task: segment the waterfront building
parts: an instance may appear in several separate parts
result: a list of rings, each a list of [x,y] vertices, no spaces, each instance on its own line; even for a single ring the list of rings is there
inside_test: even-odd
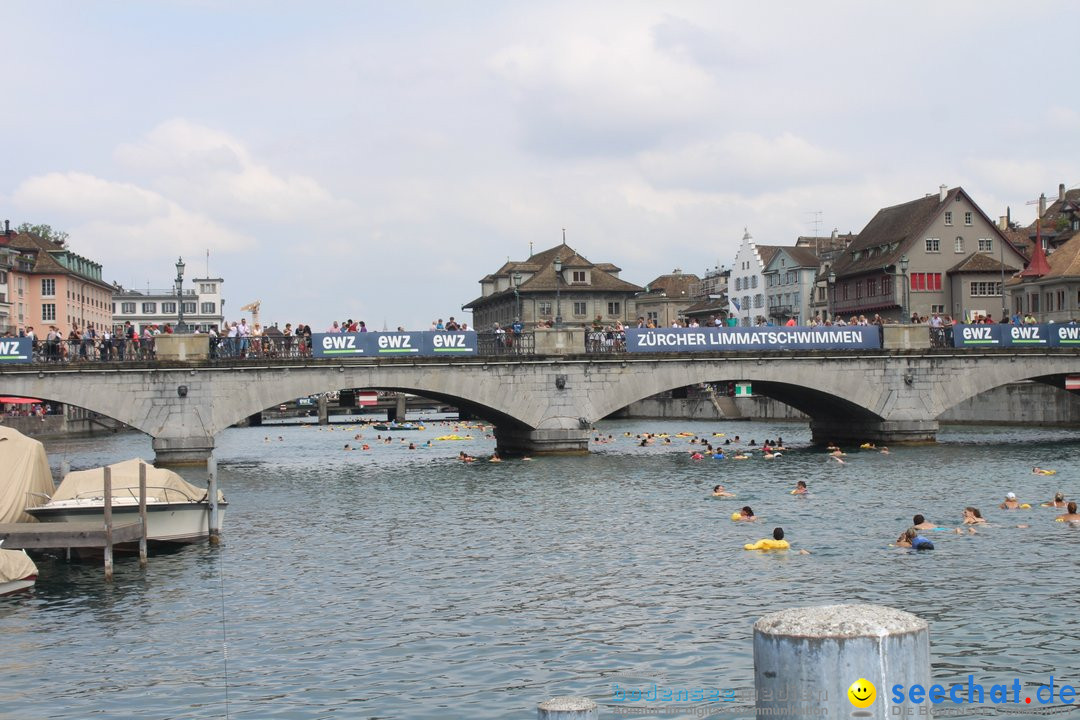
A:
[[[730,316],[738,319],[738,324],[742,326],[750,326],[766,321],[766,311],[763,271],[776,254],[780,246],[756,244],[748,230],[744,230],[744,234],[730,275],[728,292],[730,303]]]
[[[683,321],[687,319],[686,310],[696,301],[690,292],[701,283],[701,278],[694,274],[685,274],[677,268],[670,273],[662,275],[647,284],[642,292],[638,293],[635,300],[638,315],[653,323],[658,327],[670,327],[675,321]]]
[[[114,326],[122,326],[129,321],[138,331],[147,326],[176,326],[178,321],[178,297],[175,288],[138,290],[126,289],[119,285],[114,285],[112,291],[112,322]],[[190,287],[182,289],[183,320],[189,331],[207,332],[211,326],[223,327],[224,321],[223,278],[217,277],[191,279]]]
[[[936,312],[963,321],[979,314],[1000,315],[1007,302],[1002,293],[1007,278],[1025,266],[1025,256],[962,188],[942,185],[936,194],[879,210],[848,248],[838,256],[832,268],[835,279],[829,303],[834,314],[841,316],[880,314],[885,320],[906,321],[915,316],[925,318]]]
[[[17,250],[0,243],[0,336],[8,333],[15,334],[19,328],[16,322],[18,315],[18,306],[13,300],[12,290],[15,285],[15,271],[18,265],[20,254]]]
[[[1044,195],[1039,198],[1039,218],[1023,231],[1032,243],[1032,258],[1027,269],[1008,284],[1014,313],[1035,315],[1040,321],[1067,322],[1075,319],[1080,320],[1080,189],[1066,191],[1064,184],[1060,184],[1057,200],[1048,206]]]
[[[794,247],[778,247],[772,258],[765,267],[762,273],[766,290],[767,317],[770,322],[777,325],[785,324],[789,319],[794,319],[796,325],[807,325],[811,316],[809,307],[819,269],[819,261],[817,256],[810,248],[796,246]]]
[[[610,263],[592,263],[565,243],[532,255],[524,261],[507,261],[498,270],[480,279],[482,295],[461,307],[473,314],[472,328],[482,331],[489,330],[497,323],[504,327],[511,325],[518,316],[527,330],[535,328],[538,323],[555,323],[560,312],[562,325],[572,327],[590,326],[598,317],[605,325],[620,321],[626,324],[637,321],[635,296],[644,289],[619,278],[620,268]]]
[[[32,327],[38,337],[45,337],[50,326],[56,326],[65,337],[74,327],[81,331],[91,327],[99,332],[110,323],[110,285],[102,280],[102,266],[72,251],[65,242],[45,239],[30,233],[12,231],[6,222],[4,231],[0,233],[0,246],[6,249],[5,255],[10,265],[0,271],[6,275],[8,316],[6,322],[17,331]],[[1,317],[0,324],[6,324]]]
[[[718,265],[706,272],[699,282],[690,286],[690,292],[692,303],[683,311],[686,317],[695,319],[702,325],[714,324],[718,318],[721,322],[726,321],[729,314],[728,286],[731,271],[723,265]]]
[[[828,300],[829,294],[828,282],[833,265],[837,257],[849,246],[856,236],[852,232],[841,234],[835,227],[830,236],[801,236],[797,238],[796,247],[812,250],[818,259],[818,268],[813,287],[808,294],[809,299],[807,307],[808,317],[824,321],[832,318]]]

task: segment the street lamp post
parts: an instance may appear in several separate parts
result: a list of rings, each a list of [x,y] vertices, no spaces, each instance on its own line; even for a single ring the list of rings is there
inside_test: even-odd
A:
[[[562,280],[562,269],[563,267],[561,257],[556,257],[554,264],[554,269],[556,277],[556,310],[555,325],[557,329],[562,327],[561,305],[560,292]]]
[[[515,273],[512,277],[514,291],[516,310],[516,321],[520,322],[522,315],[521,299],[520,297],[519,288],[522,282],[522,275],[519,273]]]
[[[181,256],[175,265],[177,274],[175,281],[175,289],[177,297],[177,303],[178,319],[176,333],[186,333],[187,329],[184,323],[183,316],[183,310],[182,287],[185,265]]]

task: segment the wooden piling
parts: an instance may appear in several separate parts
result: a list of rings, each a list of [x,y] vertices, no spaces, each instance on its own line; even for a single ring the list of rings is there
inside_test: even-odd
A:
[[[139,542],[139,567],[145,569],[148,563],[147,558],[147,537],[148,533],[147,528],[147,467],[145,463],[141,463],[139,467],[139,513],[142,529]]]
[[[220,518],[218,504],[217,475],[217,466],[215,457],[212,450],[210,456],[207,460],[208,480],[207,479],[208,491],[208,496],[210,512],[208,534],[208,540],[210,545],[215,546],[220,544]]]
[[[104,564],[106,582],[113,582],[113,548],[112,525],[112,487],[111,468],[107,466],[104,469],[104,503],[103,508],[105,531]]]

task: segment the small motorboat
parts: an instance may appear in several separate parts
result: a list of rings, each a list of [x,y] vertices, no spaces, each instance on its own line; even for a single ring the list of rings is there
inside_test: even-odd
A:
[[[139,518],[139,466],[146,466],[147,504],[147,540],[174,543],[193,543],[209,537],[210,509],[207,491],[190,484],[175,472],[153,466],[140,459],[133,459],[111,465],[112,511],[114,523],[130,522]],[[104,521],[104,467],[68,473],[45,504],[26,508],[27,513],[42,522]],[[219,519],[222,523],[228,504],[220,490],[218,496]]]
[[[0,596],[17,592],[31,587],[35,584],[38,573],[37,567],[25,552],[21,550],[7,550],[0,548]]]

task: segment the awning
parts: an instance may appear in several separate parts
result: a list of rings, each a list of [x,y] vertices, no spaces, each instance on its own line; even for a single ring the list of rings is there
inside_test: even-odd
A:
[[[17,397],[0,396],[0,404],[35,404],[43,402],[37,399]]]

